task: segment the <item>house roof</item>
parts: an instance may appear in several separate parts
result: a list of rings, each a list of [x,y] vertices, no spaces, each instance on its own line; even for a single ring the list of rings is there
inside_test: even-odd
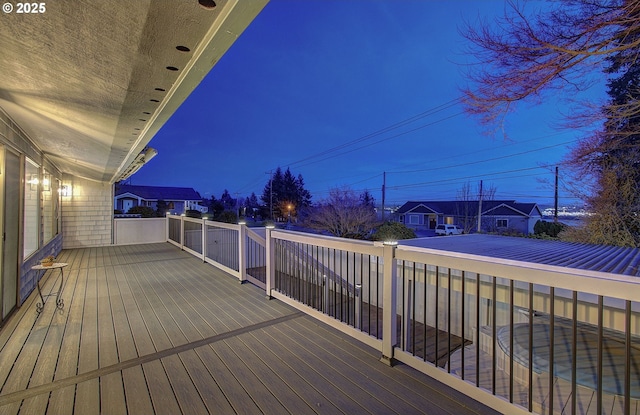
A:
[[[199,193],[192,188],[180,187],[165,187],[151,186],[123,185],[121,184],[116,187],[115,197],[123,195],[129,194],[148,200],[182,201],[201,201],[202,199]]]
[[[475,200],[465,201],[458,200],[456,201],[411,201],[407,202],[398,209],[397,213],[401,214],[410,213],[429,213],[457,215],[472,214],[477,213],[479,201]],[[511,200],[490,200],[482,202],[483,211],[483,215],[518,216],[530,216],[537,213],[541,215],[540,211],[536,203],[521,203]]]
[[[503,259],[558,266],[584,270],[606,272],[631,276],[640,276],[640,249],[600,245],[596,245],[503,236],[479,234],[471,234],[455,236],[422,238],[400,241],[401,245],[413,246]]]

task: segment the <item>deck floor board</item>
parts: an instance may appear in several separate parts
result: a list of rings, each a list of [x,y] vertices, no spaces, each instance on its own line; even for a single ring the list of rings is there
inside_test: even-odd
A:
[[[57,260],[70,264],[65,270],[64,309],[57,309],[54,301],[48,302],[40,316],[36,316],[35,305],[40,299],[35,291],[0,330],[0,414],[62,415],[111,413],[146,414],[285,414],[344,414],[359,413],[382,414],[491,414],[495,412],[464,396],[448,397],[455,391],[401,364],[392,368],[379,362],[379,352],[277,300],[268,300],[263,290],[251,284],[241,284],[234,277],[168,244],[164,243],[64,250]],[[44,294],[57,290],[58,274],[52,269],[43,278]]]

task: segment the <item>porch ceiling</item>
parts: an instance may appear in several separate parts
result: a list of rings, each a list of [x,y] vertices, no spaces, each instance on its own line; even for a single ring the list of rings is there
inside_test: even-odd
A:
[[[36,14],[19,14],[15,3],[13,13],[3,13],[0,28],[0,107],[14,120],[33,142],[62,172],[94,180],[115,182],[173,113],[199,83],[269,0],[238,1],[234,0],[216,0],[214,8],[205,8],[196,0],[183,1],[167,0],[112,0],[108,1],[70,0],[43,3],[47,10]]]

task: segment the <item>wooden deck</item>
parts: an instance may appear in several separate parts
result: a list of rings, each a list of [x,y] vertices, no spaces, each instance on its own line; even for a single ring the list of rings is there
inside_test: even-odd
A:
[[[483,414],[492,414],[496,412],[404,365],[389,367],[380,362],[378,352],[278,301],[266,299],[264,292],[250,284],[245,284],[169,244],[149,244],[63,251],[58,260],[70,263],[65,270],[64,310],[56,309],[54,300],[47,302],[41,315],[36,317],[35,304],[39,299],[35,291],[0,331],[0,414],[286,414]],[[53,289],[59,272],[48,271],[43,280],[45,293]]]

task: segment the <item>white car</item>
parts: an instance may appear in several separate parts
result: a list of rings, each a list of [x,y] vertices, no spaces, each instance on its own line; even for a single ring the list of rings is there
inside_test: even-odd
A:
[[[463,230],[455,225],[443,224],[439,224],[441,225],[437,225],[435,231],[437,236],[438,235],[456,235],[463,234]]]

